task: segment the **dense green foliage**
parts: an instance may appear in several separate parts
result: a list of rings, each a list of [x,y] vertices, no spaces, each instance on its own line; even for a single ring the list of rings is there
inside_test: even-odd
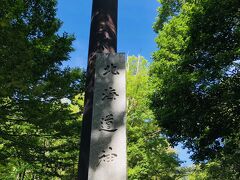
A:
[[[77,110],[73,103],[81,105],[81,99],[76,99],[83,89],[82,84],[84,80],[84,73],[78,69],[60,69],[61,63],[69,58],[69,53],[73,50],[71,46],[73,38],[67,34],[59,35],[56,34],[62,24],[56,17],[56,0],[30,0],[26,1],[20,0],[1,0],[0,7],[0,116],[0,179],[50,179],[50,177],[73,177],[78,157],[78,150],[80,126],[80,119],[81,111]],[[71,106],[64,102],[64,98],[72,101]]]
[[[154,62],[151,66],[151,77],[149,77],[149,63],[142,57],[129,57],[127,64],[127,99],[128,107],[127,111],[128,151],[128,175],[130,180],[154,179],[171,180],[183,178],[205,180],[240,179],[240,115],[240,21],[240,0],[158,0],[161,4],[157,20],[153,28],[158,34],[156,41],[159,48],[153,55]],[[69,53],[73,50],[71,45],[74,38],[66,33],[61,35],[57,34],[61,24],[60,20],[56,18],[56,0],[1,0],[0,7],[0,151],[0,179],[6,180],[17,179],[72,179],[76,178],[79,143],[79,136],[81,129],[81,119],[83,107],[83,96],[84,72],[79,69],[62,68],[61,63],[69,59]],[[174,145],[180,142],[193,152],[192,158],[198,165],[187,169],[180,168],[180,161],[168,142],[166,138]]]
[[[192,167],[189,172],[190,172],[188,176],[189,180],[225,180],[232,180],[237,179],[234,173],[233,174],[231,170],[229,173],[229,168],[221,165],[221,163],[216,161],[217,162],[208,162],[207,164],[203,164]]]
[[[6,180],[17,179],[72,179],[76,178],[77,167],[81,115],[83,108],[83,102],[81,94],[83,90],[84,75],[82,71],[77,69],[61,68],[62,62],[69,59],[68,55],[72,50],[71,45],[73,37],[66,34],[61,36],[56,34],[60,27],[61,23],[55,16],[56,1],[37,0],[25,1],[19,0],[15,1],[3,0],[0,5],[0,59],[1,63],[0,74],[0,179]],[[147,97],[152,88],[149,81],[147,62],[141,57],[137,64],[136,58],[132,57],[129,61],[128,82],[128,139],[129,179],[146,179],[150,178],[173,179],[180,176],[179,162],[174,151],[170,148],[168,143],[164,137],[160,136],[160,130],[156,124],[152,111],[148,108],[149,102]]]
[[[149,65],[146,60],[142,57],[136,57],[132,56],[128,58],[127,69],[127,95],[128,103],[127,118],[128,126],[127,124],[128,144],[128,175],[130,180],[154,179],[154,178],[163,180],[166,179],[175,179],[181,176],[180,166],[179,168],[180,163],[174,150],[170,148],[169,144],[165,138],[161,134],[161,130],[158,126],[152,111],[150,110],[149,105],[150,102],[148,98],[149,94],[154,90],[149,77]]]
[[[159,9],[159,15],[157,21],[154,26],[155,30],[159,34],[156,40],[159,50],[154,53],[154,63],[152,64],[151,71],[156,87],[152,97],[152,107],[156,116],[168,137],[170,141],[174,144],[181,142],[193,152],[192,158],[197,162],[216,161],[221,171],[215,179],[227,179],[223,172],[228,172],[228,179],[239,179],[240,173],[240,155],[239,151],[240,147],[240,120],[239,116],[240,108],[240,75],[239,71],[240,49],[240,0],[203,0],[195,1],[191,0],[187,1],[175,0],[159,0],[163,4]]]

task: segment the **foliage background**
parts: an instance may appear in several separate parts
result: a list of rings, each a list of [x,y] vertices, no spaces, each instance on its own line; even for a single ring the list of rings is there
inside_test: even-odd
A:
[[[174,144],[181,142],[193,152],[192,158],[196,163],[200,162],[204,164],[209,161],[209,165],[205,166],[208,172],[211,168],[207,167],[218,167],[219,169],[214,176],[214,179],[239,179],[239,146],[240,142],[239,129],[240,125],[239,112],[239,104],[240,100],[239,93],[239,75],[240,21],[239,1],[235,0],[207,0],[193,1],[169,0],[171,1],[160,0],[162,5],[159,9],[159,15],[154,27],[158,35],[156,39],[159,49],[153,54],[154,62],[151,67],[151,73],[157,87],[152,96],[152,106],[155,115],[171,143]]]

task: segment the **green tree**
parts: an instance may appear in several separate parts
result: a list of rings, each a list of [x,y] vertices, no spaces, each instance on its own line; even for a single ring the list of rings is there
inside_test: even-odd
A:
[[[127,102],[128,106],[127,110],[128,154],[128,175],[130,180],[153,179],[175,179],[181,175],[180,169],[179,167],[180,163],[174,150],[170,148],[169,144],[165,138],[161,134],[161,130],[158,126],[152,111],[149,107],[150,102],[148,97],[153,89],[149,76],[149,65],[147,61],[142,57],[129,56],[127,64]]]
[[[174,144],[181,142],[193,152],[192,158],[197,162],[204,162],[212,160],[218,162],[221,169],[228,169],[230,179],[239,179],[240,169],[239,170],[240,158],[239,150],[240,148],[240,136],[239,132],[240,124],[239,114],[240,104],[240,77],[239,69],[240,51],[240,1],[236,0],[205,0],[195,1],[191,0],[183,1],[174,1],[160,0],[164,4],[159,10],[160,13],[157,21],[154,26],[158,36],[156,40],[159,50],[154,53],[154,62],[151,68],[152,77],[155,79],[156,88],[152,96],[152,106],[157,119],[172,143]],[[168,7],[168,11],[163,9]]]
[[[203,164],[194,166],[188,176],[189,180],[221,180],[223,179],[232,180],[236,179],[235,175],[229,172],[229,168],[227,167],[228,168],[222,167],[220,162],[208,162],[207,164]]]
[[[77,111],[73,109],[73,105],[78,104],[82,101],[80,97],[75,95],[83,93],[84,72],[80,69],[60,68],[62,62],[69,59],[69,53],[73,50],[71,45],[74,38],[66,33],[59,35],[57,33],[61,25],[60,20],[56,18],[56,0],[1,0],[0,8],[0,107],[0,179],[48,179],[51,177],[64,177],[68,176],[68,179],[74,178],[76,162],[78,158],[78,146],[80,127],[80,120],[81,110]],[[70,105],[63,103],[64,99],[68,101],[73,101]]]

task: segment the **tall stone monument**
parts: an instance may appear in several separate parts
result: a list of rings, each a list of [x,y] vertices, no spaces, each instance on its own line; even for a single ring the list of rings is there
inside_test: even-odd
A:
[[[127,165],[126,158],[126,124],[125,120],[126,106],[126,90],[125,67],[125,58],[124,54],[97,54],[96,62],[94,94],[93,109],[93,118],[91,136],[90,156],[89,175],[89,179],[94,180],[126,180]]]
[[[78,175],[78,180],[127,180],[126,143],[126,124],[125,120],[126,104],[126,91],[125,68],[125,55],[116,53],[117,47],[117,10],[118,0],[93,0],[91,24],[88,59],[87,78],[85,96],[85,101],[82,128],[80,150],[79,168]]]

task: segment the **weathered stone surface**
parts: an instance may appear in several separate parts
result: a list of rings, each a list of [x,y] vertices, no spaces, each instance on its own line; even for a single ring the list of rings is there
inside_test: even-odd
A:
[[[98,54],[97,56],[95,68],[95,78],[94,97],[93,116],[91,138],[89,173],[89,180],[127,180],[126,141],[126,86],[125,63],[125,54]]]

